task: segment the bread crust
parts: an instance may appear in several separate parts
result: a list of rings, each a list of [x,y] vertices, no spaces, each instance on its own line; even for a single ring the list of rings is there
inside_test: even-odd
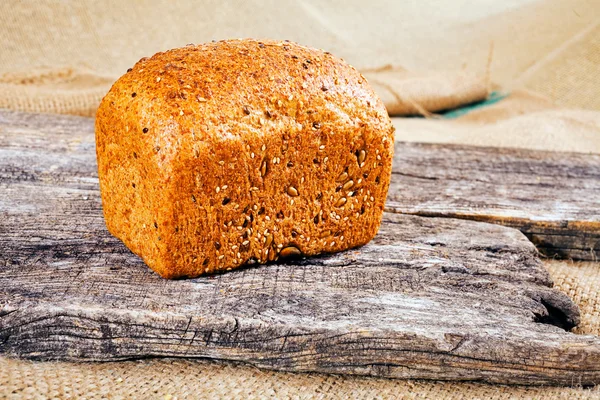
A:
[[[99,175],[104,215],[108,230],[164,278],[193,277],[291,256],[336,252],[365,244],[374,237],[380,224],[390,179],[393,150],[393,127],[383,104],[360,73],[344,62],[328,53],[289,42],[244,39],[225,41],[173,49],[141,60],[115,83],[102,101],[96,116],[96,138]]]

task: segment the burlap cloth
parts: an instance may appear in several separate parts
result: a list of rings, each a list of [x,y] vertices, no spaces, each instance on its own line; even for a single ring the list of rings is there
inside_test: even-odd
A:
[[[185,2],[153,1],[10,1],[0,2],[0,108],[93,116],[97,104],[112,82],[139,58],[170,47],[230,37],[267,37],[289,39],[334,52],[361,69],[394,115],[421,113],[429,118],[394,118],[398,139],[588,152],[600,152],[600,0],[535,0],[419,2],[283,0],[275,1]],[[160,359],[102,363],[31,362],[0,357],[0,397],[13,398],[338,398],[428,398],[457,399],[562,398],[567,399],[600,398],[600,389],[515,387],[469,383],[409,381],[359,377],[285,373],[261,370],[249,366],[200,360]],[[563,261],[545,262],[558,288],[568,294],[582,309],[582,322],[575,333],[600,335],[600,264]],[[511,94],[495,104],[477,108],[456,119],[439,118],[438,112],[485,98],[492,88]]]

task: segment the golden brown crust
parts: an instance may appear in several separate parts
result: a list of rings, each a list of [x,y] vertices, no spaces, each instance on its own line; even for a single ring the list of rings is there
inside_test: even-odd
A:
[[[100,105],[96,121],[97,155],[104,213],[108,229],[161,276],[169,278],[192,276],[235,268],[248,262],[267,262],[281,257],[339,251],[367,243],[377,233],[389,184],[393,151],[393,128],[383,105],[362,76],[352,67],[327,53],[288,42],[233,40],[175,49],[141,60],[115,83]]]

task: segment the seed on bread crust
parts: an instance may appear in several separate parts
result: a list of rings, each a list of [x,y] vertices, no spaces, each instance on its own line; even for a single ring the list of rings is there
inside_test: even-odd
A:
[[[349,174],[345,171],[341,173],[336,180],[336,182],[343,182],[347,180],[349,175],[347,175]]]
[[[280,257],[285,258],[295,256],[300,256],[302,253],[297,247],[293,246],[289,246],[282,248],[279,254]]]

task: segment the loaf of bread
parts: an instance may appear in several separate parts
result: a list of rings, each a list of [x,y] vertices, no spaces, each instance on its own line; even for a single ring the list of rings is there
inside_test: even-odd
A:
[[[394,143],[393,127],[383,104],[359,72],[332,54],[285,41],[230,40],[174,49],[141,60],[114,84],[99,106],[95,125],[99,176],[104,216],[108,230],[164,278],[190,277],[233,269],[247,264],[264,263],[288,257],[341,251],[365,244],[378,232],[390,179]]]

